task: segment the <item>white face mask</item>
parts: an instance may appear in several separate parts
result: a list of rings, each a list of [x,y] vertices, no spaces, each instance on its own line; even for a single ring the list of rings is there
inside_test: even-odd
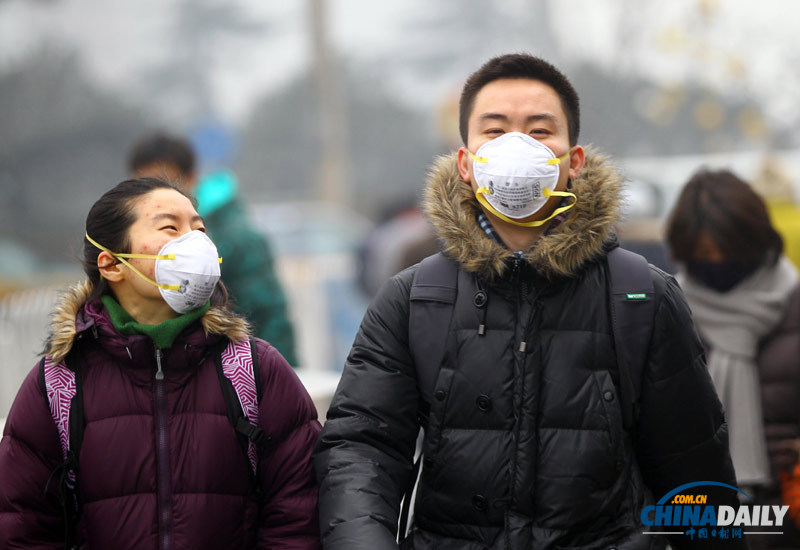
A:
[[[178,313],[186,313],[200,307],[210,298],[221,275],[220,268],[220,260],[216,246],[203,231],[195,230],[165,244],[159,252],[159,256],[174,256],[174,260],[155,260],[155,276],[162,296],[169,306]]]
[[[468,152],[473,161],[473,172],[478,189],[475,194],[480,203],[496,216],[512,224],[528,227],[536,227],[545,223],[560,213],[574,206],[577,199],[573,193],[555,191],[560,176],[560,163],[569,157],[569,151],[560,157],[556,157],[550,148],[528,135],[517,132],[509,132],[483,144],[474,155]],[[575,199],[570,205],[558,208],[546,219],[523,223],[515,221],[533,215],[543,207],[551,196],[563,196]]]
[[[194,230],[164,244],[157,255],[115,253],[102,246],[86,235],[88,241],[98,248],[108,252],[145,280],[158,287],[165,302],[177,313],[183,314],[202,306],[211,296],[221,275],[220,270],[221,259],[215,245],[203,231]],[[149,278],[124,259],[133,258],[155,259],[155,281]]]

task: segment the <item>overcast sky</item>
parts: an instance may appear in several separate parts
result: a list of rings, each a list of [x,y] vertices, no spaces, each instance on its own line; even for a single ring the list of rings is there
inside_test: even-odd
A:
[[[794,0],[673,0],[669,2],[632,0],[507,0],[491,3],[415,0],[329,0],[328,27],[331,43],[351,67],[372,71],[405,103],[431,106],[458,90],[462,78],[492,55],[519,50],[533,51],[570,67],[586,61],[619,75],[638,75],[666,85],[698,82],[724,94],[751,96],[757,100],[775,125],[800,124],[800,50],[797,37],[800,3]],[[102,0],[0,0],[0,71],[19,64],[44,45],[76,51],[88,74],[101,86],[136,101],[143,89],[142,78],[153,65],[181,50],[174,33],[185,0],[137,0],[133,2]],[[218,6],[237,8],[241,16],[264,30],[210,38],[206,71],[211,71],[213,100],[223,118],[241,123],[256,99],[280,88],[307,68],[311,60],[307,1],[219,0]],[[432,73],[428,67],[445,61],[445,69]]]

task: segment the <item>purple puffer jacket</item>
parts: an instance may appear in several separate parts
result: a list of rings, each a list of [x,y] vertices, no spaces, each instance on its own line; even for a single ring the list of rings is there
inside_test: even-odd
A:
[[[281,355],[266,342],[256,339],[261,381],[260,427],[271,439],[259,459],[260,503],[251,478],[249,465],[227,416],[211,348],[227,337],[237,341],[247,337],[247,324],[224,309],[212,308],[202,319],[181,333],[170,349],[163,350],[164,381],[156,381],[155,347],[149,337],[118,334],[99,300],[86,303],[88,288],[80,285],[67,293],[55,313],[48,355],[60,361],[74,345],[82,360],[86,428],[79,459],[78,492],[83,508],[79,530],[85,548],[93,550],[154,549],[320,549],[317,513],[317,490],[310,459],[320,428],[313,403],[297,377]],[[57,431],[43,396],[36,367],[25,380],[10,411],[0,446],[0,548],[63,549],[64,528],[60,509],[45,498],[44,490],[51,472],[63,462]]]

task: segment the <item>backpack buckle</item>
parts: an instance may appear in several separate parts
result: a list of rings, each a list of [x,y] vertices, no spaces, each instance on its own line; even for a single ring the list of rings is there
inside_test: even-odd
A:
[[[259,450],[263,448],[264,446],[270,439],[260,427],[250,422],[245,416],[241,416],[237,421],[236,428],[237,433],[244,435],[250,441],[254,443]]]

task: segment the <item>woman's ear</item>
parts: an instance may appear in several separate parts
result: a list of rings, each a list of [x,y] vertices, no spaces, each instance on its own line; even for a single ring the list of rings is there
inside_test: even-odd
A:
[[[112,255],[106,251],[102,251],[97,258],[97,266],[102,277],[107,280],[113,282],[120,282],[123,278],[123,274],[120,268],[121,263]]]

